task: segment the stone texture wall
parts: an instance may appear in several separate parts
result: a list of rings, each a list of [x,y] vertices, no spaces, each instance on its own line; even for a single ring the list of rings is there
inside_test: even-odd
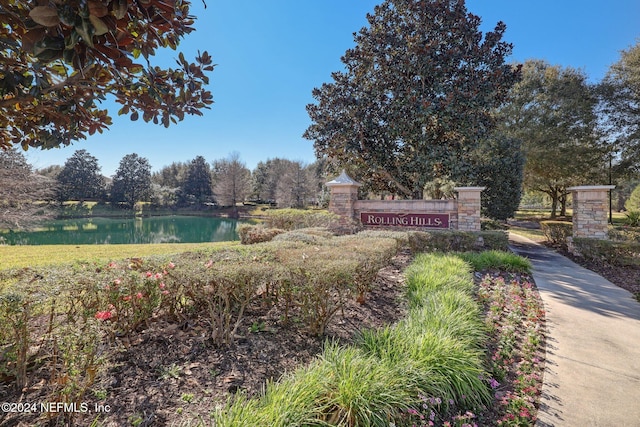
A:
[[[456,187],[455,189],[458,193],[458,229],[462,231],[481,231],[481,193],[486,187]]]
[[[608,191],[616,186],[583,186],[567,188],[572,192],[573,204],[573,237],[582,237],[600,239],[608,239]]]

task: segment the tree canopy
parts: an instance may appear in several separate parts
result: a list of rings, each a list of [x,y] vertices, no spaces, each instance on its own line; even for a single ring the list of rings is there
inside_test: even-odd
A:
[[[32,224],[39,219],[43,220],[52,216],[52,212],[33,202],[42,201],[48,201],[53,195],[53,188],[52,179],[32,173],[32,167],[27,162],[23,154],[14,149],[11,150],[0,150],[0,228],[21,228]]]
[[[502,41],[506,26],[500,21],[493,31],[484,34],[479,30],[481,18],[467,12],[464,0],[385,0],[368,18],[369,26],[361,29],[355,36],[356,46],[346,52],[342,59],[346,70],[332,73],[333,80],[312,91],[317,103],[308,105],[307,110],[312,121],[304,136],[313,141],[317,156],[326,157],[334,166],[347,168],[376,191],[387,191],[407,197],[422,197],[424,184],[435,179],[446,177],[461,183],[473,183],[470,153],[477,147],[479,140],[493,129],[492,111],[504,101],[509,90],[519,77],[519,70],[504,62],[513,45]]]
[[[97,158],[89,154],[85,149],[75,151],[73,155],[68,159],[56,178],[58,185],[58,198],[60,201],[75,200],[83,201],[86,199],[96,199],[102,197],[105,190],[105,180],[100,171],[101,171]]]
[[[522,69],[523,79],[512,89],[510,102],[500,111],[500,130],[504,135],[521,140],[526,158],[524,170],[524,184],[525,188],[546,193],[552,199],[552,217],[556,217],[556,209],[559,205],[563,216],[566,205],[567,187],[597,181],[605,165],[602,151],[597,142],[595,106],[596,100],[593,90],[588,84],[585,75],[581,71],[568,67],[553,66],[541,60],[530,60],[525,62]]]
[[[197,203],[203,203],[212,198],[213,193],[211,173],[210,168],[203,156],[197,156],[187,165],[186,176],[182,185],[182,192],[185,197],[190,198],[194,198]]]
[[[640,162],[640,41],[633,46],[622,51],[620,59],[610,67],[609,71],[599,88],[605,137],[611,155],[617,157],[615,167],[618,176],[630,172],[638,173]]]
[[[111,195],[112,201],[116,203],[122,202],[129,208],[133,208],[136,203],[140,201],[147,201],[151,196],[151,167],[148,159],[141,157],[137,153],[132,153],[123,157],[113,178],[111,190]]]
[[[132,121],[140,118],[167,126],[183,119],[185,114],[199,114],[213,102],[211,93],[204,88],[209,79],[205,73],[213,70],[212,60],[207,52],[200,53],[191,64],[181,52],[177,57],[178,68],[163,68],[152,65],[151,60],[158,48],[167,47],[175,49],[182,38],[193,30],[194,17],[189,14],[190,1],[184,0],[105,0],[39,1],[0,0],[0,149],[14,146],[48,148],[65,145],[106,129],[113,121],[108,111],[98,107],[110,95],[122,106],[117,114],[129,114]]]

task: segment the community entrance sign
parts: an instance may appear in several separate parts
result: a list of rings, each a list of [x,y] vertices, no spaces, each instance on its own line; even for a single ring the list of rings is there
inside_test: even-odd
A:
[[[403,213],[361,212],[360,217],[361,223],[366,226],[399,226],[414,227],[437,228],[449,229],[449,213],[440,214],[436,213]]]
[[[354,220],[366,227],[404,227],[416,229],[455,229],[463,231],[481,231],[481,203],[480,194],[486,187],[454,187],[459,196],[455,199],[437,200],[359,200],[358,195],[358,189],[362,184],[355,181],[343,171],[339,176],[326,184],[330,191],[329,211],[339,216],[346,226],[351,226]]]

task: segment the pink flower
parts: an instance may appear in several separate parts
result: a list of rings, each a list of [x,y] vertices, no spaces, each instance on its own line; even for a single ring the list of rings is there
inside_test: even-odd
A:
[[[111,311],[99,311],[95,313],[95,318],[101,320],[106,320],[111,318],[113,314]]]
[[[163,276],[162,273],[156,273],[154,276],[154,278],[158,280],[158,279],[162,279]]]
[[[172,262],[168,262],[170,263],[166,266],[170,269],[174,269],[175,268],[175,264]]]
[[[206,264],[205,262],[205,267],[208,268],[210,268],[213,264],[213,260],[209,260]]]
[[[147,278],[151,278],[153,275],[153,273],[149,271],[148,271],[145,273]]]
[[[164,289],[166,287],[165,283],[162,282],[158,284],[158,286],[160,289]]]
[[[169,291],[165,290],[164,290],[160,293],[163,295],[168,295],[169,293]]]
[[[114,262],[110,262],[108,265],[109,268],[116,268],[117,266],[118,265]]]
[[[131,297],[130,295],[126,295],[128,296],[124,296],[122,297],[123,301],[128,301],[132,298]]]
[[[138,299],[142,299],[143,298],[143,294],[140,292],[139,291],[136,295],[136,296]]]
[[[114,286],[115,284],[116,286],[121,284],[122,283],[121,279],[115,279],[113,282]]]

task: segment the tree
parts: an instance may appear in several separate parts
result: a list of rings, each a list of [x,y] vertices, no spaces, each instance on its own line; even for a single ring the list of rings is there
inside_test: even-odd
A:
[[[524,170],[524,185],[526,189],[539,191],[547,194],[552,202],[551,218],[555,218],[560,206],[560,215],[565,216],[567,196],[567,187],[596,181],[604,168],[602,149],[597,144],[595,107],[596,101],[593,90],[587,83],[585,74],[575,69],[550,65],[542,60],[530,60],[524,64],[522,69],[523,79],[511,90],[511,101],[500,110],[500,130],[506,137],[521,140],[526,159]]]
[[[640,212],[640,185],[633,190],[629,198],[625,203],[625,208],[629,211],[631,211]]]
[[[482,214],[487,217],[501,221],[505,221],[513,216],[518,209],[522,195],[523,173],[525,160],[521,147],[521,141],[507,137],[501,133],[496,132],[483,141],[476,153],[477,159],[476,165],[478,180],[478,185],[486,187],[482,194]]]
[[[637,173],[640,162],[640,40],[634,46],[622,51],[620,60],[611,66],[607,74],[599,86],[599,92],[601,104],[601,121],[605,136],[604,140],[607,145],[609,154],[614,162],[614,174],[621,177],[626,173]]]
[[[147,201],[151,196],[151,167],[148,160],[134,153],[124,156],[120,162],[113,179],[111,190],[111,198],[114,203],[124,203],[126,207],[133,209],[136,203],[140,201]]]
[[[252,174],[253,182],[253,192],[258,200],[274,203],[277,198],[277,193],[278,183],[292,163],[291,160],[279,158],[272,158],[274,159],[269,159],[265,162],[259,162]]]
[[[194,198],[198,203],[202,203],[210,199],[213,195],[211,174],[210,167],[202,156],[198,156],[190,162],[186,171],[186,177],[182,185],[182,192],[185,197],[190,198]]]
[[[15,150],[0,150],[0,228],[22,228],[30,225],[38,219],[45,219],[52,216],[52,212],[41,206],[33,203],[39,201],[48,201],[53,195],[54,184],[52,179],[35,174],[23,155]]]
[[[251,172],[240,159],[239,153],[233,152],[225,159],[213,161],[214,193],[219,204],[223,206],[232,206],[234,210],[233,213],[237,217],[237,203],[244,200],[251,190]]]
[[[2,65],[0,76],[0,149],[15,146],[49,148],[70,143],[106,129],[112,122],[108,112],[97,107],[110,94],[122,107],[117,114],[130,114],[132,121],[141,116],[147,122],[161,123],[165,126],[183,119],[185,114],[199,114],[213,102],[210,92],[203,88],[209,81],[205,73],[213,70],[212,60],[206,51],[198,55],[194,64],[187,61],[181,52],[178,57],[178,67],[163,69],[150,63],[159,47],[176,48],[182,38],[193,30],[194,17],[189,14],[190,1],[184,0],[145,0],[141,1],[105,0],[35,2],[0,0],[0,58]]]
[[[334,169],[346,167],[377,191],[386,191],[406,197],[421,198],[425,183],[446,176],[460,183],[473,183],[473,173],[469,155],[493,126],[492,111],[504,101],[509,90],[519,77],[519,70],[505,63],[505,58],[513,47],[501,40],[507,26],[500,21],[493,31],[483,35],[479,29],[481,21],[478,16],[468,13],[463,0],[386,0],[368,17],[369,25],[355,35],[356,47],[347,51],[342,58],[346,71],[332,73],[333,82],[312,90],[317,103],[306,106],[312,123],[303,135],[313,141],[317,157],[327,157]]]
[[[288,166],[283,174],[278,181],[276,193],[276,202],[279,207],[285,207],[302,209],[307,206],[309,200],[313,194],[314,190],[311,177],[312,170],[302,164],[302,162],[291,162]]]
[[[186,172],[189,164],[182,162],[172,162],[169,166],[165,166],[158,171],[152,174],[152,180],[154,183],[164,187],[172,188],[176,188],[180,187],[186,176]]]
[[[105,190],[105,185],[104,178],[101,174],[97,158],[89,154],[85,149],[75,151],[73,155],[66,161],[62,169],[57,176],[58,188],[58,198],[60,201],[71,200],[78,200],[82,202],[86,199],[94,199],[102,197]]]

